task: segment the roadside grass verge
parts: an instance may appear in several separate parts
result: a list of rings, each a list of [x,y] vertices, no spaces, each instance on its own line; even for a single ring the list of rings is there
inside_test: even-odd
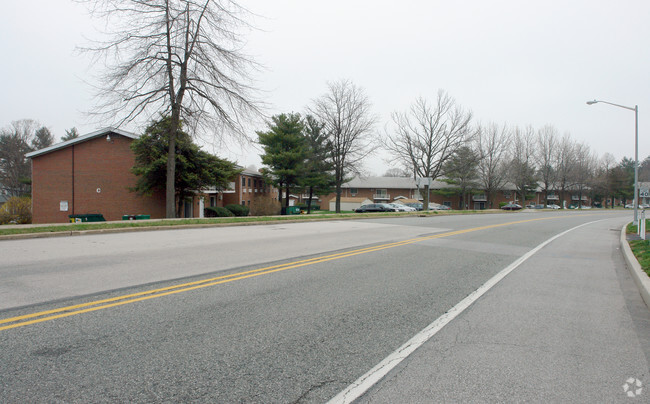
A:
[[[123,229],[127,230],[139,228],[143,229],[148,228],[154,229],[158,228],[183,227],[205,227],[231,224],[232,225],[259,224],[289,221],[315,221],[345,219],[356,219],[386,217],[393,217],[416,216],[422,217],[442,215],[477,214],[495,213],[495,210],[473,211],[475,210],[459,211],[434,211],[375,213],[363,213],[359,214],[351,212],[336,213],[327,211],[316,211],[309,215],[267,216],[258,216],[190,219],[159,219],[136,221],[97,222],[91,223],[59,224],[36,226],[14,226],[8,227],[0,226],[0,236],[5,236],[44,233],[74,233],[88,231]]]
[[[643,270],[650,276],[650,240],[630,240],[629,243],[631,249],[638,261]],[[636,234],[638,230],[637,231],[637,226],[630,224],[627,227],[627,234]],[[646,228],[648,228],[649,220],[646,220]]]

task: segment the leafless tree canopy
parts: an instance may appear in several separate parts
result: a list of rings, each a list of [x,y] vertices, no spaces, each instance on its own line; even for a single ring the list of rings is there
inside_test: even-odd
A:
[[[385,148],[392,154],[394,161],[398,162],[412,172],[415,177],[435,179],[440,176],[444,163],[451,158],[458,149],[473,136],[470,126],[472,114],[463,110],[448,94],[439,90],[436,104],[432,106],[424,98],[418,98],[407,113],[393,113],[394,133],[389,133],[384,142]],[[428,185],[425,185],[425,207],[428,207]]]
[[[547,196],[549,191],[554,187],[556,179],[557,173],[556,167],[558,158],[559,138],[557,129],[551,125],[546,125],[537,131],[535,158],[539,172],[539,178],[544,191]],[[547,198],[546,205],[550,204]]]
[[[107,39],[86,50],[93,51],[107,66],[100,89],[99,96],[103,102],[97,112],[99,116],[115,121],[117,126],[127,121],[159,119],[161,115],[171,117],[167,171],[166,211],[169,218],[175,215],[175,194],[174,189],[176,132],[181,121],[188,126],[191,133],[208,133],[219,138],[228,133],[238,140],[249,140],[243,125],[248,117],[259,112],[259,104],[253,100],[254,89],[250,87],[248,73],[256,64],[241,51],[240,29],[248,27],[244,19],[249,12],[230,0],[81,0],[90,4],[94,15],[105,18],[109,33]]]
[[[313,102],[313,106],[309,109],[310,113],[325,125],[324,129],[328,134],[332,149],[331,156],[334,164],[336,188],[336,211],[340,212],[341,185],[350,180],[349,174],[358,174],[364,158],[374,151],[378,146],[372,137],[373,130],[376,120],[370,109],[371,104],[363,89],[346,80],[341,80],[333,83],[328,83],[328,92]]]
[[[509,165],[509,178],[512,182],[520,195],[522,202],[526,200],[526,193],[537,188],[537,182],[536,167],[534,159],[535,143],[535,131],[532,126],[528,126],[522,129],[516,126],[513,130],[513,138],[511,144],[511,154],[512,158]]]
[[[478,166],[479,180],[487,195],[488,202],[490,206],[494,192],[503,188],[507,181],[507,167],[505,163],[508,159],[508,147],[512,138],[512,134],[506,125],[500,127],[496,124],[492,123],[479,129],[479,134],[476,138],[476,150],[480,154],[480,158]]]
[[[248,12],[231,0],[83,0],[91,5],[93,15],[105,19],[108,32],[106,39],[85,50],[95,52],[95,57],[107,66],[103,75],[99,95],[103,102],[98,110],[102,117],[116,119],[118,124],[142,118],[149,120],[160,115],[171,115],[177,107],[185,124],[200,125],[213,131],[217,128],[230,130],[240,136],[247,136],[242,127],[243,118],[259,110],[253,96],[256,91],[250,85],[250,69],[257,67],[254,61],[242,53],[241,29],[249,27],[245,19]]]
[[[0,129],[0,192],[5,192],[11,196],[16,196],[29,195],[31,179],[31,162],[25,158],[25,154],[29,152],[50,146],[53,142],[53,137],[48,129],[32,119],[23,119],[25,120],[13,121],[9,127]]]

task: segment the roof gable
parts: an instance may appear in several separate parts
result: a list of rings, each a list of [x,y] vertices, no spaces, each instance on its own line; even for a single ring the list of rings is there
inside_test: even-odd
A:
[[[133,133],[122,130],[117,128],[107,127],[85,135],[63,142],[32,152],[26,154],[25,157],[32,158],[59,150],[75,144],[80,143],[99,137],[113,133],[122,136],[133,139],[137,139],[139,136]]]

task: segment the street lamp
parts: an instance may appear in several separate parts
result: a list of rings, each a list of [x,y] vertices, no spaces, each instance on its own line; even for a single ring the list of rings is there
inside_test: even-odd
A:
[[[603,103],[622,108],[634,111],[635,113],[635,155],[634,178],[634,225],[638,225],[638,104],[633,108],[605,101],[599,100],[594,100],[592,101],[587,101],[587,105],[592,105],[598,103]]]

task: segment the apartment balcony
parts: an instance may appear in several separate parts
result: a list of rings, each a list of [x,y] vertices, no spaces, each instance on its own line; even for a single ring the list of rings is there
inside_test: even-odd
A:
[[[487,202],[487,198],[485,194],[478,194],[472,196],[472,200],[478,202]]]
[[[390,195],[388,194],[374,194],[373,197],[374,200],[390,200]]]
[[[559,200],[559,196],[558,195],[550,194],[552,195],[547,195],[546,199],[547,198],[550,201],[555,201]]]

